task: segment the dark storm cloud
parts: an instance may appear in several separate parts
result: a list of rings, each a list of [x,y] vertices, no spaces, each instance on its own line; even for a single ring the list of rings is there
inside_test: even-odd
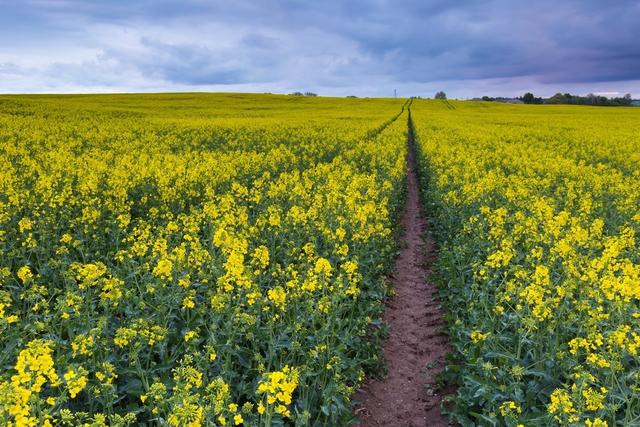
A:
[[[60,88],[129,90],[206,88],[219,86],[288,89],[297,87],[365,91],[375,86],[386,92],[392,87],[418,88],[466,86],[472,90],[494,84],[509,90],[523,90],[529,87],[602,87],[606,84],[635,88],[640,76],[640,3],[636,1],[558,0],[490,0],[482,2],[471,0],[334,1],[312,2],[304,0],[222,1],[188,0],[125,1],[33,0],[10,2],[0,0],[0,91],[34,91]]]

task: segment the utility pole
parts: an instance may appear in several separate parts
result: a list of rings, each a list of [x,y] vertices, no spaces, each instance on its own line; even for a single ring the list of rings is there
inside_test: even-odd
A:
[[[394,98],[397,98],[397,91],[398,90],[394,89]]]

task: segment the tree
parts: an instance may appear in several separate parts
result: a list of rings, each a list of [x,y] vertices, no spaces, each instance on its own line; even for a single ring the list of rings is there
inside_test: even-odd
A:
[[[551,97],[547,102],[551,104],[564,104],[568,103],[568,100],[566,96],[561,93],[557,93]]]
[[[435,99],[447,99],[446,93],[443,91],[438,91],[435,95]]]
[[[535,96],[530,92],[528,92],[523,95],[522,100],[525,104],[533,104],[535,101]]]

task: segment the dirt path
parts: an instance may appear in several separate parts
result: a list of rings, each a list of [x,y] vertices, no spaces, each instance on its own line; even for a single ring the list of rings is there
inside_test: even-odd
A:
[[[413,149],[413,133],[410,126],[408,138],[409,150],[407,161],[407,199],[402,218],[403,235],[400,242],[401,250],[391,278],[396,294],[387,306],[383,319],[389,327],[389,336],[383,347],[387,376],[380,380],[369,380],[354,396],[355,400],[362,403],[354,410],[361,420],[360,427],[390,426],[396,427],[436,427],[449,425],[447,419],[441,415],[440,404],[442,397],[431,386],[444,365],[445,356],[449,350],[435,285],[429,282],[430,269],[435,257],[434,241],[426,234],[427,222],[420,206],[416,168]]]

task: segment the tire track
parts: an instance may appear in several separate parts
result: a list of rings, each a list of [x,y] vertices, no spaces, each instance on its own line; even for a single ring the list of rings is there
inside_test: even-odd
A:
[[[408,120],[407,193],[405,206],[401,221],[403,232],[400,242],[401,250],[391,277],[395,296],[388,302],[383,321],[389,326],[389,336],[382,347],[388,374],[381,380],[368,380],[353,398],[359,403],[354,412],[360,419],[360,427],[396,426],[401,427],[436,427],[450,425],[440,411],[442,396],[437,393],[432,385],[445,365],[445,358],[450,349],[435,285],[429,281],[430,270],[435,258],[435,242],[426,233],[427,221],[421,209],[415,159],[413,127],[409,108]]]

